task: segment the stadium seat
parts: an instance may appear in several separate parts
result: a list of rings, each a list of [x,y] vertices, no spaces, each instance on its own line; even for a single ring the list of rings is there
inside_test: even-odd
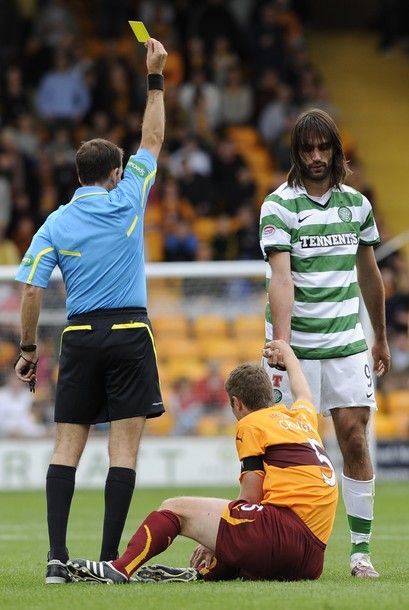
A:
[[[387,409],[391,414],[401,412],[409,414],[409,389],[401,389],[389,392],[386,398]]]
[[[15,360],[16,360],[17,354],[16,346],[12,342],[6,341],[0,341],[0,367],[7,368],[12,365]]]
[[[238,337],[236,340],[236,345],[237,353],[241,361],[249,361],[257,363],[261,362],[262,354],[262,349],[264,345],[264,338]]]
[[[166,369],[166,375],[169,383],[173,384],[178,378],[185,377],[191,380],[195,381],[205,376],[207,371],[206,367],[200,360],[190,358],[185,360],[177,359],[170,360],[167,364]]]
[[[375,396],[377,408],[377,412],[380,413],[386,413],[388,409],[387,401],[387,397],[385,395],[383,391],[378,390],[375,392]]]
[[[265,333],[264,328],[264,320],[262,315],[240,315],[235,318],[232,323],[232,330],[237,339],[240,339],[242,337],[248,337],[259,338],[263,342]]]
[[[396,418],[390,415],[382,413],[378,411],[375,415],[375,422],[374,422],[376,438],[380,440],[386,440],[399,438],[400,434],[399,433],[398,421],[397,423]]]
[[[193,328],[195,335],[199,338],[205,337],[207,339],[215,337],[225,337],[228,335],[229,325],[225,318],[220,315],[203,315],[193,320]]]
[[[204,336],[198,339],[199,355],[203,360],[218,360],[220,363],[228,361],[230,362],[238,358],[237,347],[236,342],[227,338],[218,337],[208,336]]]
[[[237,126],[228,128],[228,134],[231,139],[238,145],[242,144],[248,147],[254,147],[259,141],[259,136],[257,131],[254,127],[250,126]]]
[[[239,358],[235,357],[236,358],[222,360],[220,364],[220,371],[224,379],[227,379],[232,370],[236,368],[241,362]]]
[[[208,241],[212,239],[216,231],[216,219],[211,217],[203,217],[193,220],[193,230],[198,239],[201,240]]]
[[[180,337],[176,335],[170,336],[163,334],[158,336],[156,340],[157,354],[159,361],[168,361],[178,359],[180,360],[199,359],[199,347],[195,340],[187,338],[182,336]]]
[[[168,435],[174,426],[175,422],[173,415],[166,411],[164,414],[159,417],[155,418],[147,419],[145,427],[144,434],[150,435],[161,436]]]
[[[157,341],[159,343],[162,337],[172,337],[187,338],[189,334],[189,321],[184,315],[177,315],[156,316],[151,319],[154,335]]]
[[[210,415],[204,416],[199,419],[196,430],[197,434],[201,436],[217,436],[219,433],[220,435],[219,420],[217,417]]]

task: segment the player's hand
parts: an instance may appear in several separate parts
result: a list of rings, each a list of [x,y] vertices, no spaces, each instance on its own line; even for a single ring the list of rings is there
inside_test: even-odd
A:
[[[199,545],[194,551],[191,557],[190,562],[190,566],[196,569],[203,568],[209,568],[211,564],[214,557],[214,552],[202,545]]]
[[[374,373],[377,377],[381,377],[385,375],[390,369],[391,359],[389,347],[386,338],[381,340],[375,340],[372,348],[373,366]]]
[[[168,55],[162,43],[157,40],[153,38],[149,38],[145,45],[147,49],[147,55],[146,62],[148,74],[162,74]]]
[[[267,360],[270,367],[275,368],[279,370],[286,370],[285,361],[285,356],[287,351],[290,350],[292,351],[290,346],[286,342],[282,340],[273,340],[266,344],[263,350],[263,355]]]

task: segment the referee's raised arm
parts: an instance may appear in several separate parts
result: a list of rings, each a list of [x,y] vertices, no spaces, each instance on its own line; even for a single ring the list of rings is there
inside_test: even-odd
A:
[[[147,50],[147,57],[146,61],[148,74],[147,79],[147,86],[148,90],[147,101],[142,127],[142,134],[140,148],[148,149],[157,159],[160,152],[164,138],[165,119],[164,104],[164,80],[162,72],[167,58],[167,52],[160,42],[150,37],[146,44]]]

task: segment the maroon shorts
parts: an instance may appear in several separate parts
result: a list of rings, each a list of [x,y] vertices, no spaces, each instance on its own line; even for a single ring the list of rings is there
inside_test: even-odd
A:
[[[268,505],[246,504],[243,500],[229,502],[228,511],[221,519],[218,531],[215,553],[219,566],[216,565],[215,573],[207,575],[209,580],[218,578],[239,576],[246,579],[287,580],[317,579],[321,575],[323,567],[325,544],[320,541],[291,509]]]

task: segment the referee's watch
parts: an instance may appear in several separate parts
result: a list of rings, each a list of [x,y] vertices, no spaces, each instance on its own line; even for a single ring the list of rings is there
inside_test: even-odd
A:
[[[37,345],[35,344],[24,344],[20,343],[20,350],[23,352],[32,352],[36,351],[37,347]]]

